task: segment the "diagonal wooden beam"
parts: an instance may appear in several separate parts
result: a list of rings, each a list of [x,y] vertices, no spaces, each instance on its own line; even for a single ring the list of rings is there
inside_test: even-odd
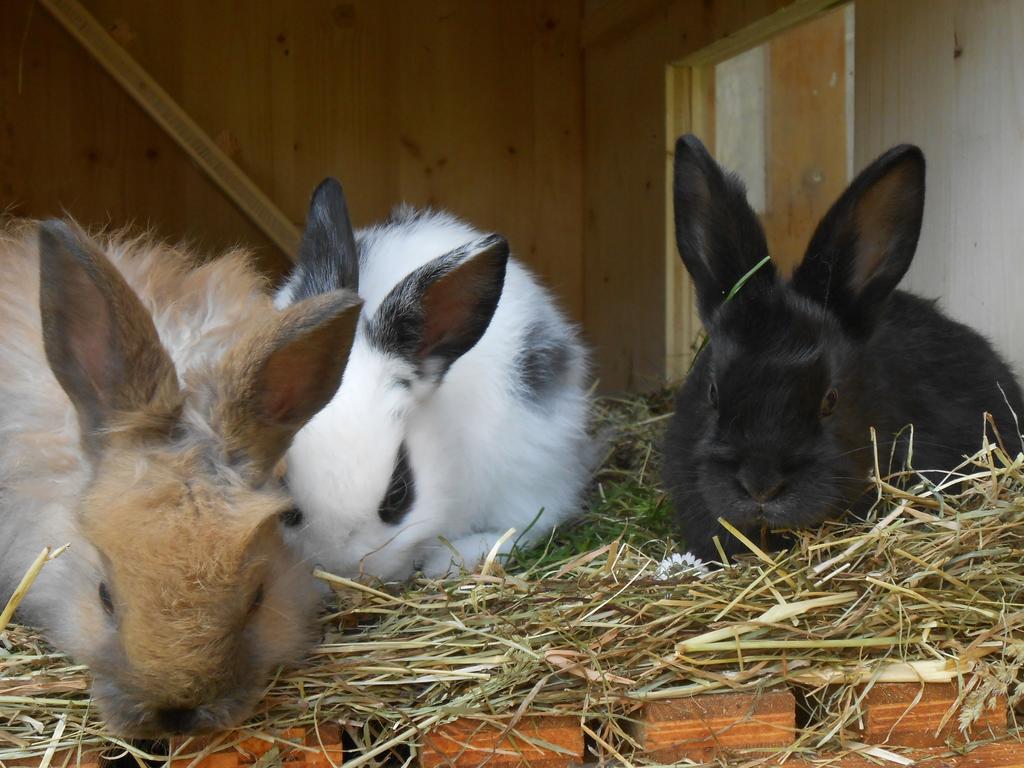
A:
[[[38,0],[41,4],[181,147],[206,174],[291,260],[296,257],[299,238],[298,230],[288,218],[216,144],[180,106],[123,47],[118,44],[78,0]]]

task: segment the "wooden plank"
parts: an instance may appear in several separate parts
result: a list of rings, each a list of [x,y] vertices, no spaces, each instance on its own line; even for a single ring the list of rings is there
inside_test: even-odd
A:
[[[484,721],[463,718],[436,728],[424,736],[419,755],[420,768],[472,768],[485,765],[495,768],[511,768],[515,766],[528,766],[532,768],[563,768],[573,763],[582,763],[584,749],[583,734],[578,717],[527,716],[520,720],[514,731],[506,733],[504,728]]]
[[[795,739],[795,699],[788,689],[757,694],[733,693],[702,695],[686,699],[649,703],[643,708],[637,737],[646,758],[665,763],[685,759],[704,762],[746,749],[788,746]]]
[[[671,0],[605,0],[587,6],[584,15],[582,33],[582,46],[591,47],[619,36],[626,35],[653,13],[667,4]]]
[[[673,195],[674,151],[676,138],[684,132],[692,132],[701,138],[712,153],[715,147],[715,72],[712,66],[668,66],[666,74],[666,116],[665,199],[671,201]],[[689,370],[702,326],[698,313],[694,287],[679,255],[675,239],[673,210],[670,201],[668,214],[665,219],[666,275],[665,381],[680,382]]]
[[[1024,3],[1008,0],[980,4],[960,1],[955,6],[953,43],[946,48],[947,60],[953,63],[955,91],[934,109],[953,108],[953,142],[947,149],[951,165],[948,179],[938,178],[929,165],[929,191],[933,180],[949,184],[953,215],[952,234],[941,270],[946,271],[946,288],[940,304],[958,318],[983,332],[1010,360],[1019,376],[1024,370],[1024,309],[1021,299],[1024,230],[1024,89]],[[937,269],[935,255],[918,250],[920,263],[910,281],[913,286],[924,271]],[[1021,445],[1008,440],[1008,449],[1017,450]],[[927,196],[925,221],[930,222]]]
[[[303,221],[311,191],[325,175],[336,175],[345,185],[353,218],[358,227],[383,219],[399,201],[450,208],[480,227],[506,233],[515,253],[554,288],[574,319],[582,319],[583,115],[580,0],[527,0],[508,4],[359,0],[264,0],[256,12],[240,13],[237,1],[139,3],[134,0],[81,0],[86,9],[296,226]],[[89,226],[151,225],[159,236],[192,241],[210,253],[240,243],[257,249],[264,269],[275,277],[292,264],[52,17],[27,0],[0,2],[0,208],[31,217],[70,214]]]
[[[671,215],[665,218],[666,277],[665,282],[665,342],[666,346],[665,365],[665,379],[669,382],[681,381],[689,368],[691,356],[688,352],[700,328],[696,313],[695,291],[679,256],[675,238],[674,219]],[[673,200],[673,174],[675,141],[680,132],[679,127],[693,125],[693,103],[694,69],[689,67],[670,67],[666,71],[666,109],[665,186],[665,200]]]
[[[507,235],[514,254],[533,267],[558,294],[574,317],[582,317],[583,250],[582,245],[582,55],[579,45],[580,6],[578,1],[533,0],[519,3],[402,3],[398,26],[397,61],[400,101],[396,160],[400,198],[413,204],[445,207],[481,228]]]
[[[253,765],[263,760],[265,764],[282,764],[292,768],[336,768],[342,765],[343,759],[340,730],[337,725],[325,723],[310,729],[298,727],[285,730],[278,734],[278,740],[271,741],[253,736],[243,738],[230,746],[221,748],[197,760],[194,756],[209,746],[211,739],[216,738],[221,742],[232,742],[238,737],[231,733],[215,737],[172,738],[170,742],[171,757],[170,768],[235,768]],[[268,757],[272,750],[277,750],[276,756]],[[304,745],[306,749],[293,745]]]
[[[893,750],[894,753],[913,761],[913,765],[923,768],[1024,768],[1024,749],[1017,737],[980,745],[965,754],[960,754],[945,748],[930,748],[910,750]],[[791,759],[778,763],[789,768],[877,768],[881,765],[896,765],[896,763],[856,754],[840,757],[823,753],[813,758]]]
[[[959,768],[1024,768],[1024,746],[1016,739],[1008,739],[1003,741],[981,746],[962,756],[956,758],[953,764]]]
[[[791,29],[768,42],[766,97],[766,210],[761,217],[773,261],[783,274],[789,274],[802,258],[815,226],[847,186],[845,42],[845,10],[839,7],[809,23]]]
[[[981,3],[964,0],[906,0],[895,4],[884,0],[858,0],[856,7],[855,103],[855,164],[861,168],[895,143],[910,142],[920,145],[927,159],[927,190],[922,231],[915,259],[903,285],[916,293],[939,298],[941,308],[984,333],[1020,372],[1024,363],[1024,307],[1019,300],[1024,217],[1021,213],[1024,115],[1020,84],[1024,79],[1024,5],[1013,0],[997,0]]]
[[[545,282],[558,296],[564,309],[577,321],[583,318],[584,253],[583,248],[583,109],[583,57],[579,44],[581,13],[579,0],[538,0],[534,15],[532,56],[532,101],[533,141],[531,208],[522,222],[517,222],[517,230],[509,230],[515,251],[541,275]]]
[[[956,0],[908,0],[896,4],[880,0],[866,0],[855,5],[855,77],[854,168],[861,169],[894,144],[908,140],[921,146],[927,159],[927,189],[923,227],[914,264],[905,283],[930,297],[946,294],[949,274],[939,266],[948,258],[955,215],[952,180],[953,109],[948,100],[956,94],[953,51],[955,37],[954,16]]]
[[[757,214],[764,214],[767,184],[765,177],[767,164],[766,150],[767,128],[766,103],[768,95],[769,44],[760,45],[716,64],[697,68],[712,70],[715,76],[713,97],[715,114],[713,155],[720,165],[737,174],[744,184],[748,203]]]
[[[48,763],[51,768],[62,768],[66,766],[77,766],[77,768],[101,768],[104,764],[102,751],[70,749],[55,750]],[[37,768],[43,763],[44,755],[33,758],[27,758],[5,759],[0,762],[6,768]]]
[[[231,134],[238,149],[233,158],[277,203],[292,222],[303,222],[311,191],[327,175],[337,176],[345,186],[353,219],[359,227],[385,216],[402,198],[398,183],[399,144],[397,79],[398,9],[394,3],[305,0],[301,3],[265,0],[254,13],[239,13],[237,5],[225,0],[182,4],[182,49],[166,77],[181,81],[172,92],[193,118],[213,136]],[[148,22],[146,8],[127,7],[119,6],[104,15],[108,18],[119,13]],[[215,72],[225,87],[209,88],[210,72]],[[147,57],[146,67],[162,68]]]
[[[713,64],[737,54],[766,41],[798,25],[812,20],[819,15],[846,4],[847,0],[794,0],[769,13],[764,14],[752,23],[739,29],[733,34],[721,37],[680,59],[675,63],[682,65]]]
[[[121,227],[130,222],[149,227],[160,237],[189,240],[212,252],[243,242],[259,251],[263,268],[273,270],[289,263],[270,240],[193,164],[181,148],[164,132],[52,17],[27,0],[0,3],[0,158],[0,207],[15,215],[35,217],[71,215],[87,226]],[[129,25],[116,0],[104,0],[101,8],[91,7],[162,83],[180,95],[175,64],[182,56],[180,7],[172,5],[153,7],[151,33],[149,17],[132,11],[151,7],[140,3],[127,6]]]
[[[189,155],[246,214],[250,217],[285,254],[293,257],[297,253],[298,230],[269,199],[141,66],[121,47],[77,0],[40,0],[41,5],[71,33],[96,60]]]
[[[935,683],[920,685],[905,683],[881,683],[873,686],[864,694],[861,704],[863,714],[860,739],[867,743],[917,747],[929,747],[965,741],[958,726],[961,707],[957,707],[958,689],[955,683]],[[1007,732],[1007,703],[1003,697],[994,709],[985,708],[969,733],[969,738],[976,740],[1001,736]]]

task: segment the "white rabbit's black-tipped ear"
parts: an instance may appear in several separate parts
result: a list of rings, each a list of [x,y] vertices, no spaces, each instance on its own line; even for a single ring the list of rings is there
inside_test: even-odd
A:
[[[316,189],[313,194],[298,254],[298,280],[292,296],[292,300],[299,300],[342,288],[358,293],[359,259],[353,229],[342,185],[335,179],[328,176]]]
[[[389,354],[397,355],[413,363],[421,377],[435,382],[440,380],[451,365],[476,344],[486,331],[497,308],[503,288],[509,251],[507,240],[497,235],[490,235],[452,251],[420,267],[397,284],[382,302],[369,325],[369,339],[374,346]]]
[[[849,330],[865,334],[872,328],[885,301],[908,270],[915,252],[923,219],[925,184],[925,159],[920,149],[911,145],[901,145],[889,150],[859,174],[819,223],[802,262],[794,273],[792,286],[800,293],[820,303],[835,313]]]
[[[151,316],[128,283],[95,243],[75,225],[53,219],[42,223],[39,230],[40,274],[40,307],[45,354],[53,373],[75,407],[80,422],[82,445],[90,455],[98,455],[105,441],[111,417],[119,413],[146,411],[156,415],[173,413],[178,405],[179,389],[174,364],[162,346]]]
[[[746,199],[745,189],[739,179],[723,172],[698,138],[688,133],[677,140],[675,151],[674,183],[675,233],[679,253],[695,284],[700,316],[705,325],[736,284],[769,254],[763,230]],[[777,281],[774,267],[769,261],[756,270],[744,284],[739,296],[756,294]]]

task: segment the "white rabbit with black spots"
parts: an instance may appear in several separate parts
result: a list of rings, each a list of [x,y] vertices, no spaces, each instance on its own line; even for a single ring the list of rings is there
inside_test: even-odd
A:
[[[420,570],[431,576],[445,575],[454,567],[474,568],[510,528],[517,532],[500,547],[502,552],[540,540],[576,512],[598,450],[586,430],[590,407],[586,353],[575,327],[562,315],[550,293],[513,257],[503,237],[483,234],[448,214],[401,207],[383,224],[353,233],[340,184],[329,178],[316,189],[297,268],[276,297],[279,307],[342,287],[357,291],[366,302],[342,384],[333,400],[299,432],[289,453],[287,482],[296,504],[292,532],[311,560],[340,575],[368,574],[386,580],[401,580]]]

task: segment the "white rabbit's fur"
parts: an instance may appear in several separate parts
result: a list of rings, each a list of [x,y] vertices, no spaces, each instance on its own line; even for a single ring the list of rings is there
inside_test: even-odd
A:
[[[509,259],[498,306],[482,338],[452,365],[440,382],[428,372],[417,373],[407,360],[379,349],[371,340],[367,325],[389,292],[407,275],[431,261],[481,239],[481,233],[448,214],[401,207],[384,224],[355,233],[359,256],[359,292],[364,301],[362,320],[341,385],[334,399],[299,432],[288,455],[288,486],[305,520],[296,533],[309,557],[333,572],[348,576],[363,573],[387,580],[408,578],[417,568],[432,576],[446,574],[453,565],[473,569],[509,528],[517,531],[501,548],[506,554],[518,538],[520,546],[539,540],[576,512],[597,450],[586,431],[589,409],[586,354],[576,332],[532,274],[515,259]],[[378,512],[404,441],[412,471],[415,500],[397,525],[383,522]],[[280,307],[294,300],[308,277],[302,263],[276,297]]]

